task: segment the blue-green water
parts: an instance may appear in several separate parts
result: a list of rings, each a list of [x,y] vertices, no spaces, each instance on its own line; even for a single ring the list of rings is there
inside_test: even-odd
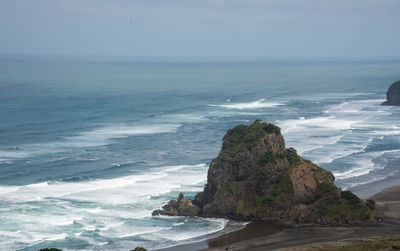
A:
[[[274,122],[281,127],[288,147],[295,147],[299,153],[335,174],[337,185],[346,188],[399,174],[400,167],[386,164],[398,158],[400,150],[400,108],[380,106],[390,83],[400,79],[400,62],[372,62],[212,63],[132,63],[126,62],[23,60],[1,59],[0,67],[0,250],[36,250],[43,247],[57,247],[66,250],[129,250],[139,245],[152,249],[175,245],[203,238],[206,234],[218,232],[226,226],[226,220],[176,217],[151,217],[151,212],[182,191],[189,197],[201,190],[206,182],[208,164],[218,153],[223,135],[230,128],[238,124],[247,124],[256,119]]]

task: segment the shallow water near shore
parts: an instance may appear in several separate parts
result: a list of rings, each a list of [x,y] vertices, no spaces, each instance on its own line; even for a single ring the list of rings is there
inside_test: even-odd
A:
[[[296,148],[298,153],[334,173],[337,185],[345,189],[351,189],[373,182],[382,182],[399,176],[400,128],[400,108],[381,106],[389,84],[399,79],[400,62],[314,62],[177,64],[82,61],[10,60],[0,59],[0,67],[0,231],[0,250],[36,250],[43,247],[57,247],[66,250],[128,250],[137,246],[158,249],[195,241],[225,229],[228,223],[226,219],[171,217],[151,217],[151,212],[182,192],[189,198],[201,191],[206,181],[208,165],[218,154],[222,138],[228,129],[239,124],[247,124],[257,119],[272,122],[280,126],[288,147]]]

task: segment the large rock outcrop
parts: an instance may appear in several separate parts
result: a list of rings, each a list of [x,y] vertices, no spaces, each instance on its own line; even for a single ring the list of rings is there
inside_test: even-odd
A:
[[[203,192],[199,193],[189,204],[182,194],[178,201],[172,200],[161,210],[156,210],[152,214],[216,217],[222,217],[251,220],[258,219],[276,221],[284,224],[295,225],[321,224],[332,225],[367,223],[376,221],[380,218],[375,211],[373,201],[364,202],[349,191],[342,191],[334,185],[334,177],[332,173],[319,167],[311,162],[300,157],[293,148],[286,149],[284,139],[280,132],[280,128],[270,123],[263,123],[257,120],[250,125],[239,125],[232,129],[224,136],[222,148],[217,158],[211,162],[208,172],[207,182]]]
[[[399,106],[400,106],[400,81],[397,81],[390,86],[387,92],[387,101],[386,101],[381,105]]]

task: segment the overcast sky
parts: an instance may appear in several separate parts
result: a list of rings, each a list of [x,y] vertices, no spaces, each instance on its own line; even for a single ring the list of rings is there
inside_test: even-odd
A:
[[[400,0],[239,0],[34,0],[0,0],[0,54],[89,55],[121,56],[143,58],[261,59],[336,58],[363,59],[400,59]]]

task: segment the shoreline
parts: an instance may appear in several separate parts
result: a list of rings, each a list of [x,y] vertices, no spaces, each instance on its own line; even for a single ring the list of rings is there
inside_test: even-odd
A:
[[[209,248],[217,248],[221,246],[231,245],[230,244],[253,239],[278,233],[283,230],[289,227],[280,226],[269,222],[256,221],[250,223],[239,229],[230,231],[225,229],[219,232],[212,234],[210,234],[210,238],[204,239],[206,240],[194,241],[194,242],[155,250],[156,251],[178,251],[197,250],[201,250]],[[225,230],[225,233],[222,232]]]
[[[400,185],[400,174],[396,174],[398,175],[392,176],[386,177],[386,178],[368,183],[355,186],[348,189],[358,196],[362,199],[366,199],[370,198],[388,188]],[[397,161],[397,166],[400,166],[400,160],[398,163]]]
[[[278,226],[267,222],[252,222],[241,229],[227,233],[223,233],[214,238],[212,237],[206,240],[180,245],[163,249],[159,249],[159,251],[173,251],[196,250],[208,251],[221,250],[269,250],[316,244],[314,243],[337,241],[354,238],[362,238],[379,237],[387,235],[391,235],[400,236],[400,176],[392,176],[384,179],[353,187],[349,189],[363,199],[372,198],[376,201],[376,205],[386,222],[375,226],[324,226],[294,227],[294,228]]]

